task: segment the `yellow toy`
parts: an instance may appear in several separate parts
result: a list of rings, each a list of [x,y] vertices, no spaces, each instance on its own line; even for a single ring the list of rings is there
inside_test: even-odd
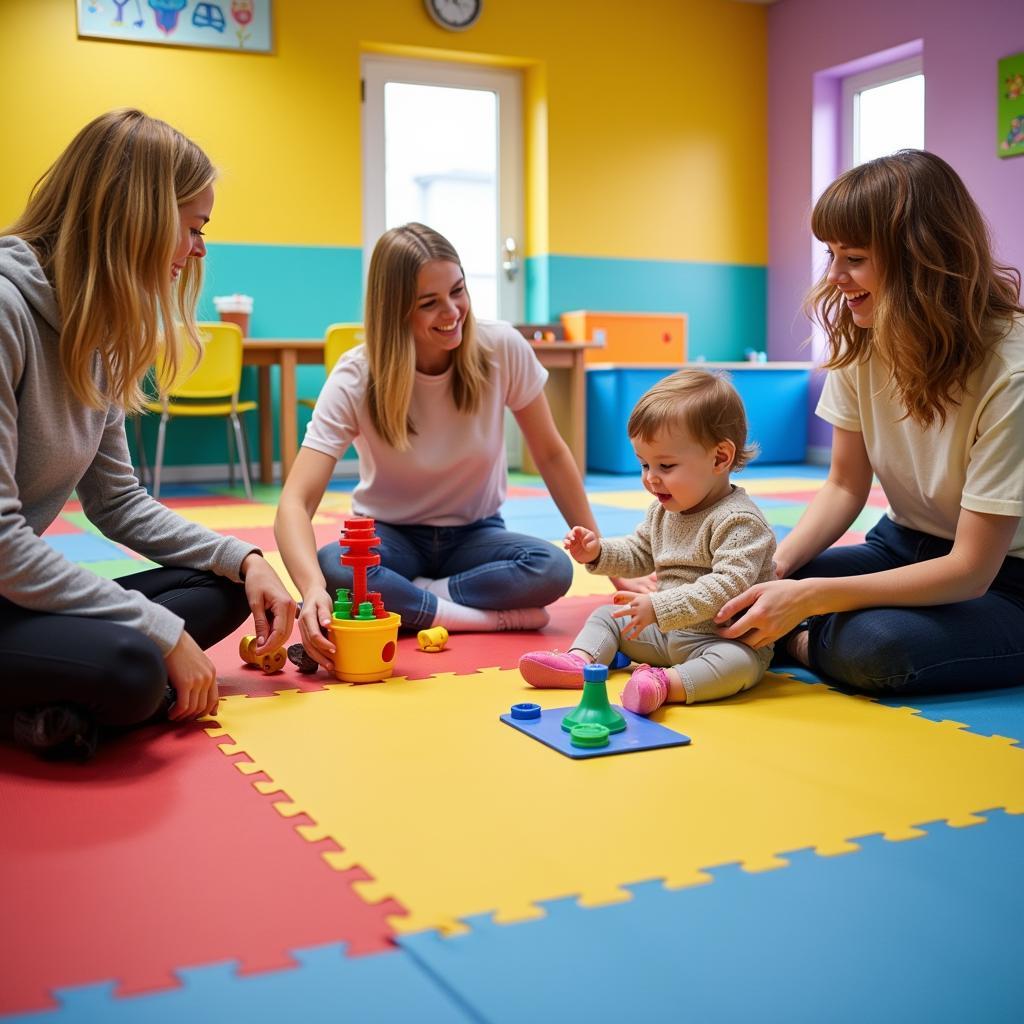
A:
[[[447,629],[443,625],[419,631],[417,637],[420,650],[431,653],[437,653],[445,649],[449,636]]]
[[[266,674],[272,674],[283,669],[286,659],[286,654],[283,646],[260,656],[254,653],[257,639],[255,635],[247,635],[242,637],[239,648],[239,655],[245,663],[258,667]]]
[[[351,597],[346,589],[338,589],[330,629],[336,652],[334,662],[336,677],[342,681],[354,683],[379,681],[391,677],[397,652],[397,639],[401,616],[385,611],[380,593],[366,593],[366,569],[380,563],[380,554],[370,554],[370,549],[380,544],[380,539],[374,534],[374,520],[370,518],[351,518],[346,521],[340,545],[347,550],[341,557],[342,564],[351,566],[353,571],[353,588]]]

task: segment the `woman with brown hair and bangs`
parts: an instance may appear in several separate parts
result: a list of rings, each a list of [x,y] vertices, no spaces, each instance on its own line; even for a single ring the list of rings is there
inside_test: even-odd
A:
[[[251,611],[263,652],[283,644],[291,630],[296,607],[275,572],[252,545],[214,533],[184,519],[151,498],[135,478],[125,436],[124,415],[142,407],[141,380],[160,352],[170,371],[196,357],[200,344],[193,314],[205,248],[202,231],[211,216],[215,170],[202,149],[171,127],[136,110],[115,110],[87,124],[35,186],[23,215],[0,236],[0,734],[49,757],[86,758],[94,751],[101,727],[121,728],[163,716],[182,721],[215,711],[218,702],[216,671],[203,650],[235,630]],[[40,537],[60,512],[74,490],[87,517],[105,536],[158,563],[158,568],[109,581],[70,561]],[[181,334],[191,340],[192,352],[182,352]]]
[[[286,566],[304,598],[299,623],[306,653],[330,671],[335,651],[326,634],[334,589],[351,587],[352,570],[339,564],[340,549],[335,541],[318,551],[311,522],[337,463],[351,443],[358,450],[360,479],[352,498],[355,513],[375,518],[382,564],[370,570],[368,586],[381,593],[385,607],[401,615],[403,627],[417,629],[438,625],[453,631],[532,630],[549,621],[545,607],[566,593],[573,577],[569,557],[545,540],[508,531],[499,512],[507,490],[504,426],[505,409],[511,410],[552,497],[566,521],[597,529],[576,464],[557,430],[543,390],[547,374],[526,341],[510,324],[475,320],[459,255],[443,236],[423,224],[411,223],[386,231],[375,245],[370,264],[365,305],[365,342],[339,360],[320,394],[301,449],[280,498],[275,532]]]
[[[814,207],[811,230],[827,247],[829,266],[807,303],[827,335],[829,372],[816,413],[834,426],[831,466],[827,481],[776,553],[776,581],[756,585],[721,608],[722,634],[758,646],[784,636],[787,653],[815,671],[850,688],[877,695],[985,689],[1024,683],[1024,318],[1018,271],[995,264],[984,218],[954,169],[932,153],[907,150],[853,168],[831,184]],[[862,544],[831,548],[863,508],[876,475],[890,506]]]

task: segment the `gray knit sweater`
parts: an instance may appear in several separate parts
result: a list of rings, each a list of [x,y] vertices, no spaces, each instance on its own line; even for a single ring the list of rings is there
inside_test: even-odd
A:
[[[87,408],[72,394],[59,359],[60,316],[54,292],[30,247],[17,237],[0,237],[0,597],[30,610],[109,619],[137,629],[154,640],[165,654],[177,644],[184,621],[172,612],[66,559],[40,537],[75,489],[87,517],[107,537],[160,564],[210,570],[238,582],[241,563],[254,546],[218,534],[187,521],[152,499],[137,481],[129,458],[122,410],[114,405],[99,410]],[[96,379],[102,393],[105,381],[97,358]]]
[[[743,488],[733,486],[732,492],[708,509],[693,513],[668,512],[658,501],[653,502],[636,532],[627,538],[601,539],[601,553],[596,562],[588,566],[591,571],[608,576],[635,577],[657,572],[659,590],[651,596],[658,626],[664,633],[678,628],[703,633],[716,633],[715,615],[725,603],[754,584],[774,579],[772,561],[776,545],[774,532]],[[770,645],[756,651],[766,665],[770,659],[772,649]]]

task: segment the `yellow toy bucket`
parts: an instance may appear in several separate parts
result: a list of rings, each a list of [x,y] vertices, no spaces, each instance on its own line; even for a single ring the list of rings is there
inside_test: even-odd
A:
[[[395,613],[388,613],[385,618],[363,619],[341,619],[333,616],[330,628],[332,639],[336,647],[335,662],[335,675],[340,681],[355,683],[379,681],[391,676],[397,654],[397,640],[401,617]]]

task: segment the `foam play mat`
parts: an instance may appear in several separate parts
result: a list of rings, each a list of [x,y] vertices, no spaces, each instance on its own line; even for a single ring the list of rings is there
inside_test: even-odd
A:
[[[1018,1021],[1024,1004],[1024,974],[1019,965],[1024,901],[1024,688],[885,703],[843,693],[803,670],[779,668],[752,690],[712,705],[662,707],[650,721],[693,742],[619,756],[570,759],[499,720],[517,702],[564,709],[574,693],[530,689],[515,670],[520,654],[540,647],[565,649],[590,611],[611,596],[607,581],[580,571],[545,629],[536,633],[454,634],[441,653],[423,653],[412,635],[400,638],[393,677],[381,683],[347,684],[286,668],[270,676],[238,659],[239,633],[213,648],[223,698],[215,721],[148,728],[109,741],[87,766],[48,764],[10,747],[0,748],[0,1020],[49,1022],[318,1021],[368,1022],[875,1021]],[[259,545],[280,568],[271,526],[279,490],[258,488],[252,502],[223,487],[170,487],[166,503],[189,518]],[[753,467],[738,476],[781,538],[825,478],[819,467]],[[46,537],[68,557],[112,578],[150,565],[98,535],[71,502]],[[603,533],[631,531],[648,503],[636,477],[590,476],[586,485]],[[515,476],[504,511],[508,527],[559,542],[565,527],[539,479]],[[350,506],[349,484],[333,485],[314,524],[320,543],[336,538]],[[842,542],[857,543],[885,508],[878,490]],[[615,702],[627,673],[612,672],[607,692]]]

